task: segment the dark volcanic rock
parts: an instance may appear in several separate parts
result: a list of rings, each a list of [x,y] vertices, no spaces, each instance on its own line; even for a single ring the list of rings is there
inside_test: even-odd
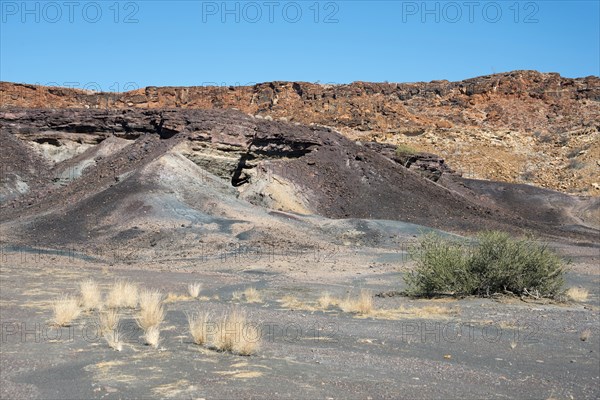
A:
[[[437,182],[444,173],[454,174],[456,172],[446,164],[443,158],[433,154],[424,152],[408,153],[398,151],[396,146],[374,142],[365,142],[364,145],[368,148],[377,152],[407,168],[411,168],[420,173],[427,178],[435,182]]]
[[[267,162],[294,173],[285,175],[285,179],[302,193],[310,210],[325,217],[397,220],[458,232],[477,231],[483,229],[534,230],[550,234],[563,234],[560,227],[537,220],[531,222],[514,213],[508,203],[501,206],[491,201],[489,206],[472,190],[456,190],[457,185],[445,187],[434,182],[451,171],[440,158],[430,154],[398,155],[393,147],[371,143],[354,142],[329,128],[317,126],[306,126],[254,118],[237,111],[203,110],[15,110],[1,111],[0,116],[4,138],[13,142],[15,136],[25,141],[52,141],[77,140],[88,143],[101,143],[110,137],[131,143],[105,156],[95,157],[93,162],[63,185],[56,185],[54,181],[42,178],[29,192],[3,205],[0,211],[1,221],[9,221],[65,207],[69,208],[115,185],[123,186],[118,193],[126,193],[122,180],[170,152],[179,152],[174,148],[182,143],[197,144],[200,154],[228,154],[229,159],[237,161],[237,166],[225,167],[215,164],[216,157],[202,166],[239,188],[249,182],[248,170]],[[63,171],[67,165],[77,167],[75,158],[55,165],[54,170]],[[36,164],[35,168],[42,169],[44,164]],[[113,196],[110,201],[120,201]],[[71,218],[87,218],[83,215]]]

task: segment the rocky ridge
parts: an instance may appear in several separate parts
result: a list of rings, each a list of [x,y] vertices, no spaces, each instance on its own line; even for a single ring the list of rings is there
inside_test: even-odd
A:
[[[600,160],[600,79],[594,76],[575,79],[561,77],[557,74],[532,71],[516,71],[479,77],[458,82],[439,81],[400,84],[355,82],[347,85],[325,85],[301,82],[271,82],[249,86],[205,87],[148,87],[124,93],[98,93],[66,88],[0,83],[0,107],[116,109],[140,108],[157,109],[237,109],[245,113],[268,119],[279,119],[295,123],[330,126],[352,139],[410,146],[416,151],[438,154],[457,170],[468,177],[518,183],[528,183],[570,193],[600,195],[600,188],[597,176]]]

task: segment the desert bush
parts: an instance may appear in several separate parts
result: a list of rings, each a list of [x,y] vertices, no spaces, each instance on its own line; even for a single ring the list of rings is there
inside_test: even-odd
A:
[[[565,266],[561,259],[548,247],[529,238],[514,239],[507,233],[492,231],[478,235],[478,241],[473,245],[466,242],[446,239],[436,234],[424,235],[418,245],[411,249],[411,254],[417,261],[417,268],[406,276],[408,293],[417,296],[432,296],[442,294],[488,296],[497,293],[511,293],[517,295],[532,295],[538,297],[555,297],[560,294],[564,283]]]
[[[89,310],[100,309],[102,306],[102,297],[100,289],[97,283],[91,279],[89,279],[80,283],[80,304],[83,310],[87,311]]]
[[[420,242],[409,249],[410,257],[417,260],[417,269],[407,275],[405,279],[411,294],[422,296],[430,296],[444,293],[471,294],[476,289],[476,281],[469,271],[468,260],[465,255],[468,251],[468,243],[444,239],[435,234],[428,234],[421,237]]]
[[[71,322],[79,316],[81,311],[79,307],[79,302],[76,298],[64,295],[59,298],[53,302],[53,310],[54,314],[53,319],[54,324],[61,326],[70,326]]]
[[[136,285],[127,281],[120,280],[115,282],[107,294],[106,305],[110,308],[134,308],[137,306],[138,298],[138,289]]]

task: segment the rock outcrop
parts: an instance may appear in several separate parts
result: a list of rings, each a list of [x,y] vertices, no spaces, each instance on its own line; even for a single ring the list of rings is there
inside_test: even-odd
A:
[[[373,83],[357,82],[345,85],[325,85],[300,82],[273,82],[244,87],[149,87],[124,93],[98,93],[72,89],[16,84],[0,82],[0,107],[114,109],[237,109],[245,113],[268,119],[280,119],[292,122],[330,126],[352,139],[381,142],[394,145],[407,144],[423,152],[441,155],[449,163],[464,174],[475,178],[533,184],[566,192],[599,195],[597,173],[600,150],[600,78],[594,76],[576,79],[564,78],[557,74],[531,71],[515,71],[456,82],[434,81],[427,83]],[[131,125],[130,130],[134,133],[137,128]],[[164,125],[166,135],[170,127]]]
[[[152,224],[180,225],[179,221],[220,221],[226,214],[230,220],[245,220],[268,209],[338,219],[386,220],[406,222],[456,232],[474,232],[483,228],[513,231],[531,230],[550,235],[587,235],[595,228],[581,219],[572,221],[578,228],[565,230],[560,225],[524,218],[520,200],[514,203],[493,200],[498,194],[469,186],[446,166],[442,159],[430,154],[403,154],[390,145],[350,140],[329,127],[300,125],[279,121],[270,121],[230,110],[181,110],[13,109],[0,112],[3,142],[8,143],[11,156],[2,159],[2,167],[13,166],[3,180],[2,192],[5,198],[0,208],[0,221],[22,227],[21,233],[39,239],[43,233],[48,241],[66,243],[76,232],[82,244],[86,238],[111,232],[118,238],[122,229],[134,229],[133,225],[117,229],[110,226],[122,220],[136,223],[131,214],[143,219],[153,215]],[[593,216],[598,205],[591,205],[589,216]],[[59,158],[62,147],[70,157]]]

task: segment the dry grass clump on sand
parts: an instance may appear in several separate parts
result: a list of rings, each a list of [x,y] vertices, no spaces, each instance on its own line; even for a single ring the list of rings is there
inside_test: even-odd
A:
[[[120,280],[115,282],[108,292],[106,302],[107,307],[112,308],[136,308],[138,301],[138,286],[128,281]]]
[[[314,309],[311,307],[297,298],[293,296],[288,295],[281,298],[283,299],[278,300],[281,304],[283,307],[288,308],[292,310],[309,310]]]
[[[198,282],[196,282],[188,285],[188,293],[190,297],[194,298],[198,298],[200,294],[202,288],[202,284]]]
[[[117,309],[108,309],[98,313],[100,330],[103,335],[109,332],[116,330],[120,319],[120,315]]]
[[[164,298],[162,293],[158,290],[154,289],[142,289],[139,293],[138,299],[139,305],[141,309],[155,308],[159,306],[163,303]]]
[[[321,295],[317,301],[318,306],[322,309],[325,310],[329,308],[329,307],[338,303],[338,301],[334,298],[327,292],[326,292]]]
[[[218,323],[213,344],[219,351],[228,351],[239,355],[248,356],[256,353],[260,344],[260,331],[256,325],[247,322],[246,314],[239,310],[235,309],[227,313]]]
[[[354,299],[349,296],[344,300],[339,303],[340,308],[345,312],[357,313],[361,315],[368,315],[373,313],[374,311],[373,301],[371,293],[369,291],[362,289],[358,297]]]
[[[157,348],[160,342],[160,325],[163,321],[165,316],[165,311],[163,305],[163,295],[159,290],[151,289],[144,289],[139,292],[139,303],[140,309],[136,317],[136,321],[140,328],[144,330],[144,335],[143,337],[146,345]]]
[[[165,315],[164,308],[162,302],[162,295],[159,291],[153,290],[145,290],[141,292],[140,301],[140,310],[136,317],[136,321],[141,328],[146,331],[153,327],[158,327],[163,322]]]
[[[437,306],[433,306],[415,307],[407,309],[408,313],[409,313],[418,317],[424,318],[436,316],[445,315],[458,314],[459,312],[457,309]]]
[[[587,341],[591,336],[592,332],[590,329],[586,329],[582,331],[580,335],[580,340],[583,341]]]
[[[355,314],[359,316],[367,316],[375,318],[390,319],[413,318],[445,318],[449,316],[459,314],[460,310],[456,308],[444,307],[436,305],[429,305],[417,307],[408,307],[402,306],[392,309],[377,309],[373,303],[373,297],[369,291],[362,289],[358,297],[354,298],[348,296],[346,299],[340,300],[323,296],[317,301],[322,308],[327,304],[337,304],[342,311]]]
[[[121,333],[118,329],[114,329],[104,334],[104,338],[106,341],[109,347],[117,351],[121,351],[123,345],[120,337]]]
[[[169,292],[163,301],[163,303],[167,304],[168,303],[175,303],[185,301],[187,301],[191,298],[187,295],[180,294]]]
[[[583,302],[587,301],[589,294],[588,290],[581,288],[577,287],[573,287],[568,289],[565,293],[568,298],[573,301],[579,302]]]
[[[154,348],[157,348],[160,342],[160,330],[159,326],[156,325],[149,328],[145,331],[144,338],[146,345],[148,345]]]
[[[402,306],[392,309],[379,309],[375,310],[369,315],[375,318],[388,319],[418,318],[429,319],[448,318],[448,317],[460,314],[460,308],[441,307],[436,305],[429,305],[431,306],[415,307],[408,307]]]
[[[207,343],[209,339],[209,321],[210,315],[206,312],[195,312],[197,313],[188,314],[187,316],[189,329],[195,344],[202,345]]]
[[[67,295],[63,295],[59,298],[53,302],[53,310],[54,314],[53,319],[54,324],[61,326],[70,326],[71,322],[79,316],[81,312],[78,299]]]
[[[246,302],[249,303],[261,303],[262,299],[260,294],[258,290],[253,287],[248,287],[243,293]]]
[[[102,295],[99,287],[97,283],[92,279],[88,279],[80,283],[80,305],[84,311],[94,310],[98,310],[102,308]]]

